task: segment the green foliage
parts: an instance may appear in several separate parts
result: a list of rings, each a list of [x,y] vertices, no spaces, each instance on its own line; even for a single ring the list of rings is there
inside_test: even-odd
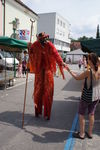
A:
[[[99,31],[99,25],[97,25],[97,29],[96,38],[100,38]]]
[[[80,42],[85,40],[89,40],[94,39],[93,37],[89,37],[83,36],[84,37],[80,37],[77,39],[71,39],[71,42]]]
[[[81,41],[93,39],[93,37],[88,37],[85,36],[78,38],[78,41],[81,42]]]

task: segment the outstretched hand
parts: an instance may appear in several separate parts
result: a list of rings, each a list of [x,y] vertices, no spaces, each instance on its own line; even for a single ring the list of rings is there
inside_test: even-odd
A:
[[[69,69],[67,64],[63,62],[63,66],[67,71]]]
[[[66,63],[63,63],[63,67],[69,72],[70,72],[70,69]]]

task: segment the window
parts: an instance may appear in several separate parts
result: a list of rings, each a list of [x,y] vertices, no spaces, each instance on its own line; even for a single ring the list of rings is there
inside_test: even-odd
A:
[[[57,24],[59,24],[59,19],[57,19]]]
[[[62,36],[62,31],[60,31],[60,36]]]
[[[56,32],[56,34],[59,34],[59,29],[57,29]]]
[[[65,36],[65,32],[63,32],[63,36]]]
[[[63,28],[65,28],[65,23],[63,23]]]
[[[56,39],[55,38],[55,43],[56,45],[60,45],[60,41]]]
[[[60,21],[60,25],[62,26],[62,21]]]

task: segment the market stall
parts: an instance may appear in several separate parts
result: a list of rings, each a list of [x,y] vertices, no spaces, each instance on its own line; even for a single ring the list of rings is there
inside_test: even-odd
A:
[[[14,56],[14,67],[13,71],[11,71],[12,67],[11,65],[10,67],[6,60],[6,56],[3,62],[2,57],[0,60],[0,66],[1,66],[0,68],[3,70],[0,70],[0,84],[3,83],[5,83],[5,86],[6,88],[6,84],[8,80],[10,81],[8,82],[13,81],[13,79],[16,75],[15,59],[15,54],[17,53],[15,52],[20,53],[26,49],[27,49],[27,42],[20,40],[15,39],[3,36],[1,36],[0,39],[0,52],[1,50],[9,52],[13,52]]]

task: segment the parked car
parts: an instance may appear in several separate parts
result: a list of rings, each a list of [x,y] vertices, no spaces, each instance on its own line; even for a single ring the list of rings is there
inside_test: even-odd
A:
[[[8,52],[0,50],[0,84],[4,84],[5,82],[9,82],[9,84],[11,80],[13,84],[14,74],[14,58],[12,54]],[[16,70],[18,67],[19,61],[15,58],[15,60]]]

